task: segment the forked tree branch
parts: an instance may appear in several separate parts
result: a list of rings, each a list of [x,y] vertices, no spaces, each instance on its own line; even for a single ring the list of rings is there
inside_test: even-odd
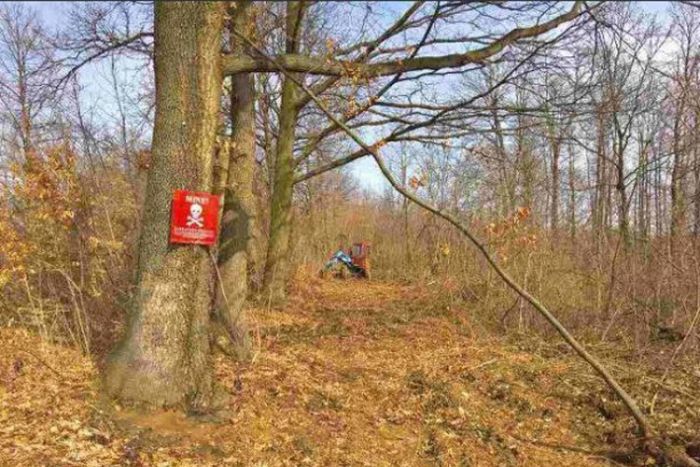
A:
[[[222,59],[224,76],[244,72],[298,72],[332,76],[344,76],[351,72],[360,74],[367,77],[377,77],[418,70],[437,70],[462,67],[469,64],[480,63],[499,53],[507,47],[520,40],[539,36],[575,19],[581,15],[583,2],[577,0],[569,11],[541,24],[524,28],[516,28],[484,47],[459,54],[417,57],[401,60],[365,64],[354,61],[341,61],[299,54],[286,54],[272,58],[260,52],[258,58],[242,55],[224,55]]]

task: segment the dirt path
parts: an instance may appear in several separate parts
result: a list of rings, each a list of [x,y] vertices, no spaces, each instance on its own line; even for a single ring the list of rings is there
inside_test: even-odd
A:
[[[297,291],[284,311],[253,309],[258,349],[254,363],[244,369],[217,356],[216,369],[223,390],[230,397],[225,413],[215,421],[198,422],[169,411],[145,416],[122,410],[111,415],[98,411],[96,374],[92,364],[69,349],[44,344],[37,338],[18,331],[2,331],[0,370],[0,465],[469,465],[612,465],[608,460],[585,452],[590,441],[580,428],[591,423],[590,413],[579,412],[579,389],[564,378],[569,364],[547,361],[526,352],[518,352],[487,336],[467,320],[464,310],[454,309],[438,294],[426,289],[389,284],[348,281],[313,281]],[[33,356],[16,349],[32,349]]]

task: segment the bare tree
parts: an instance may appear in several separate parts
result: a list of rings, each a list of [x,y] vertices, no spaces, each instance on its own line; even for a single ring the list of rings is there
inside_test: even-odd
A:
[[[18,137],[19,143],[25,162],[29,162],[32,157],[35,144],[36,126],[41,124],[40,119],[56,96],[50,84],[56,74],[57,64],[51,39],[45,31],[36,14],[31,8],[18,3],[0,5],[0,103],[4,110],[4,114]]]

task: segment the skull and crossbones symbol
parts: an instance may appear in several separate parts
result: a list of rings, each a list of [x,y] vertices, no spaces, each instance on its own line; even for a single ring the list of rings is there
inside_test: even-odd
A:
[[[197,203],[190,204],[190,213],[187,217],[186,225],[189,227],[195,226],[200,228],[204,226],[204,221],[202,216],[203,210],[203,206]]]

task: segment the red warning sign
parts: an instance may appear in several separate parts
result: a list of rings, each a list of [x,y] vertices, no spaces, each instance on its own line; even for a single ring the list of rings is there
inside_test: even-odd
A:
[[[216,242],[218,230],[218,220],[220,200],[219,196],[201,192],[194,192],[183,190],[175,190],[173,196],[170,235],[170,243],[176,243],[210,245]]]

